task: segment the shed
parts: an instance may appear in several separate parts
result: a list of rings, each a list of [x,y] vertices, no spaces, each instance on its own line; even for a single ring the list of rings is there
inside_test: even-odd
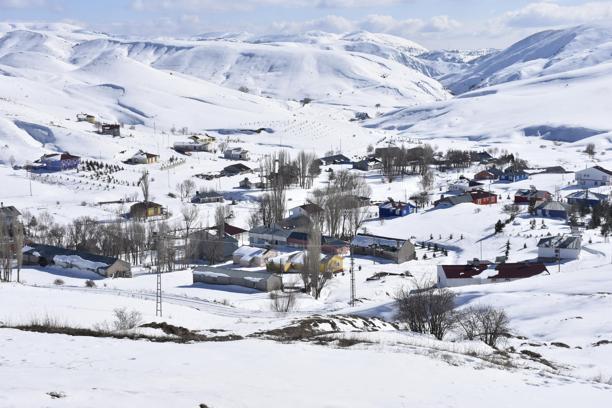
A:
[[[267,292],[282,289],[282,280],[280,276],[266,271],[256,272],[216,267],[204,266],[200,266],[193,271],[193,283],[200,283],[222,285],[234,285],[258,290]]]
[[[133,204],[130,208],[130,217],[137,219],[143,219],[156,216],[160,216],[164,214],[164,209],[162,205],[157,203],[152,202],[141,202]]]

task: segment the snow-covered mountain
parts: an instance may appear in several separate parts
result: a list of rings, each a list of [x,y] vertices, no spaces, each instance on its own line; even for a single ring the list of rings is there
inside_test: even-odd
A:
[[[487,55],[473,61],[468,69],[463,72],[445,77],[441,80],[457,95],[474,89],[502,83],[549,75],[597,65],[603,63],[612,61],[612,31],[609,27],[589,26],[579,26],[567,29],[543,31],[528,37],[500,52]]]

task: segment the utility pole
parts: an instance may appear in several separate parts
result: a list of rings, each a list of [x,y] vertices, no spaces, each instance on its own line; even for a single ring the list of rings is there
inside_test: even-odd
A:
[[[351,246],[350,251],[350,260],[351,264],[350,269],[350,305],[355,307],[356,297],[355,273],[354,268],[354,261],[353,250]]]
[[[157,273],[157,277],[156,298],[156,316],[162,317],[162,297],[161,276],[161,271],[159,266],[158,264]]]

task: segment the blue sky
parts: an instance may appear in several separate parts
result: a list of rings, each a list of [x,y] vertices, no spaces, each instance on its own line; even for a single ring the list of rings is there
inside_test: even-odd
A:
[[[362,29],[398,35],[417,41],[430,48],[462,48],[503,47],[531,33],[545,29],[588,23],[612,21],[612,0],[600,1],[565,0],[548,1],[512,0],[271,0],[108,0],[104,1],[78,0],[0,0],[0,21],[68,21],[93,29],[128,35],[153,36],[184,36],[213,31],[247,31],[257,34],[280,33],[293,33],[309,30],[344,32]]]

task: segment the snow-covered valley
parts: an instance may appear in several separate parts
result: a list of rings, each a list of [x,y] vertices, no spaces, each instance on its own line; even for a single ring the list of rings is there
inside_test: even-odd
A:
[[[432,51],[404,38],[366,32],[263,36],[241,34],[151,39],[118,37],[66,24],[0,23],[0,208],[17,208],[25,229],[25,254],[42,258],[29,244],[90,245],[75,222],[86,216],[106,231],[142,225],[149,240],[137,258],[127,250],[117,257],[131,264],[131,278],[113,277],[75,266],[24,264],[10,282],[0,282],[0,405],[8,407],[198,406],[217,407],[303,406],[366,407],[515,406],[604,406],[612,401],[612,244],[604,228],[612,214],[603,214],[593,226],[594,211],[568,209],[565,219],[553,218],[526,205],[514,206],[516,191],[546,191],[549,201],[566,203],[571,195],[583,191],[576,172],[589,168],[612,169],[612,87],[611,32],[607,27],[583,26],[539,33],[503,50]],[[175,231],[177,247],[187,251],[182,231],[208,232],[218,221],[218,208],[224,208],[227,224],[245,232],[236,234],[238,246],[248,244],[261,203],[274,188],[260,188],[266,166],[281,166],[283,153],[293,158],[343,155],[345,163],[324,162],[306,186],[287,185],[282,216],[316,198],[315,190],[337,185],[339,175],[350,174],[369,196],[356,232],[414,243],[414,257],[399,264],[370,254],[342,255],[341,268],[316,296],[302,288],[288,313],[275,310],[271,294],[243,286],[194,283],[193,269],[207,267],[208,260],[182,260],[161,275],[163,314],[156,313],[158,238]],[[475,259],[501,263],[544,263],[547,272],[523,279],[490,283],[486,279],[451,288],[457,313],[482,304],[505,311],[509,328],[495,348],[463,337],[457,324],[440,341],[428,333],[414,333],[398,322],[398,294],[439,279],[440,265],[466,265]],[[435,201],[466,195],[453,190],[462,176],[474,182],[495,163],[501,170],[526,162],[521,180],[479,180],[480,191],[496,197],[486,206],[470,201],[444,207]],[[581,235],[578,259],[544,259],[538,246],[543,238]],[[386,168],[387,157],[375,149],[403,148],[422,153],[396,174]],[[418,210],[404,216],[380,217],[378,205],[388,200],[415,203]],[[136,312],[144,327],[108,331],[118,309]],[[80,157],[80,164],[57,172],[41,156],[66,153]],[[158,203],[164,214],[134,221],[133,205],[145,201]],[[450,163],[450,151],[488,152],[492,159]],[[218,270],[265,273],[270,266],[235,265],[230,254]],[[612,193],[612,183],[600,182],[587,190],[604,203]],[[192,203],[195,191],[218,193],[225,202]],[[11,254],[16,242],[12,231],[0,234],[0,252]],[[280,274],[284,288],[300,287],[301,274]],[[374,167],[364,172],[353,167],[369,156]],[[235,147],[249,152],[238,159],[224,152]],[[179,185],[192,179],[191,194],[183,196]],[[356,301],[352,300],[350,267],[354,266]],[[326,217],[324,232],[350,242],[351,234],[330,234]],[[278,256],[298,250],[278,244]],[[113,245],[101,239],[96,248],[101,253]],[[198,214],[185,228],[188,208]],[[120,130],[120,137],[105,133],[104,126]],[[145,171],[150,195],[142,198]],[[202,151],[183,151],[193,141]],[[204,140],[214,140],[214,148],[204,150]],[[150,322],[168,323],[169,332]]]

